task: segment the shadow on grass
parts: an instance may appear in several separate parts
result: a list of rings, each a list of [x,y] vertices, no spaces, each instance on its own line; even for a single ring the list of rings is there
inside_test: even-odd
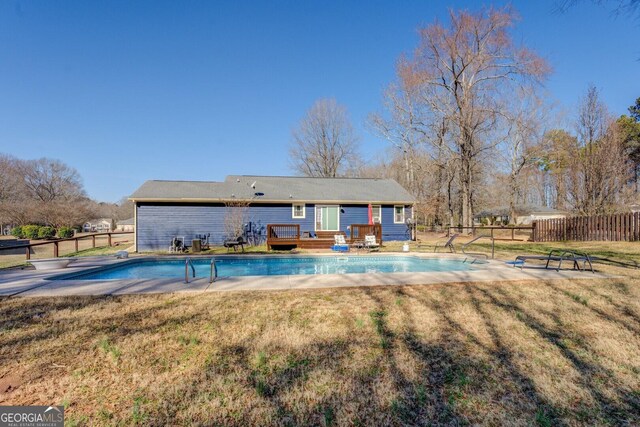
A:
[[[51,329],[33,330],[29,327],[47,317],[50,311],[72,310],[71,315],[56,320],[55,334],[77,334],[77,348],[72,351],[88,357],[101,335],[113,339],[104,343],[109,350],[124,338],[144,339],[154,333],[187,349],[199,346],[204,358],[184,359],[190,370],[180,371],[159,389],[136,391],[129,419],[120,412],[103,424],[143,422],[152,425],[182,424],[257,425],[409,425],[522,424],[557,425],[588,423],[632,424],[638,421],[638,396],[613,384],[614,373],[597,363],[585,341],[568,346],[569,332],[563,330],[562,320],[556,313],[544,313],[552,322],[543,322],[535,308],[519,300],[518,291],[505,286],[459,285],[454,286],[366,288],[328,291],[337,296],[354,294],[369,319],[347,336],[330,332],[307,335],[301,328],[299,344],[294,346],[273,342],[265,347],[260,343],[266,331],[260,322],[251,322],[252,312],[242,312],[244,302],[271,297],[251,293],[209,297],[216,305],[199,305],[197,310],[187,309],[205,296],[179,297],[173,302],[165,296],[138,308],[134,304],[113,314],[102,310],[99,321],[83,323],[72,311],[82,309],[89,314],[97,305],[137,301],[126,297],[93,297],[4,301],[0,302],[0,332],[9,329],[19,334],[11,337],[0,335],[0,343],[16,357],[26,347],[31,347],[31,356],[46,358]],[[497,313],[511,316],[543,340],[549,342],[580,374],[580,386],[589,392],[598,407],[587,413],[555,406],[518,365]],[[213,313],[232,307],[244,333],[226,338],[224,323],[215,331],[222,336],[207,348],[189,335],[180,339],[179,334],[196,334],[202,326],[213,322]],[[488,338],[476,335],[453,310],[465,299],[465,308],[479,318]],[[134,373],[119,373],[106,382],[127,380],[131,376],[151,378],[155,369],[143,364]],[[419,316],[426,311],[434,315],[434,325],[426,325]],[[93,407],[100,396],[89,394],[84,406]],[[554,295],[571,297],[563,290],[548,284]],[[327,294],[319,291],[303,293],[301,298]],[[274,322],[286,323],[291,316],[283,316]],[[593,314],[608,321],[605,311]],[[170,368],[178,370],[185,366],[175,363]],[[619,319],[613,319],[614,326],[621,327]],[[307,301],[310,311],[316,306]]]
[[[563,323],[556,313],[548,313],[556,326],[555,328],[545,325],[542,321],[538,320],[536,315],[522,305],[500,287],[496,287],[491,291],[478,287],[479,292],[489,300],[491,304],[504,310],[555,347],[563,356],[580,374],[582,387],[588,391],[599,407],[599,413],[583,415],[589,419],[583,421],[596,422],[603,422],[616,425],[631,425],[640,421],[640,396],[635,392],[621,389],[614,384],[608,384],[615,376],[611,371],[600,364],[596,363],[597,357],[587,357],[593,353],[584,340],[574,340],[562,327]],[[605,388],[615,395],[615,399],[608,397]],[[571,346],[567,343],[571,342]]]

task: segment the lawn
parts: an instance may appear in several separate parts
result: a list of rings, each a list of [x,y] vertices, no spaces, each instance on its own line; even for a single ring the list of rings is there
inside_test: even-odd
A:
[[[161,295],[46,299],[12,298],[0,301],[0,404],[64,404],[69,425],[460,425],[638,425],[640,420],[640,281],[633,270],[610,269],[622,276],[605,280],[463,284],[372,288]]]

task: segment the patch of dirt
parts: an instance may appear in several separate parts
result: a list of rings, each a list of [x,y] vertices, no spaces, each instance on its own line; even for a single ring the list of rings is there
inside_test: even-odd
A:
[[[17,376],[13,376],[9,375],[0,379],[0,394],[6,394],[10,393],[16,389],[21,385],[21,380]]]

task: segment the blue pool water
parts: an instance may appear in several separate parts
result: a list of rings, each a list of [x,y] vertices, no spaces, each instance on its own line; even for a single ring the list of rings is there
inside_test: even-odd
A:
[[[473,269],[470,265],[459,260],[445,259],[425,259],[409,256],[351,256],[345,257],[254,257],[215,258],[219,277],[245,276],[284,275],[343,274],[368,273],[425,272],[466,271]],[[64,279],[85,280],[138,279],[159,278],[183,278],[185,273],[185,259],[142,259],[129,261],[113,267],[108,267],[90,272],[65,276]],[[196,277],[209,277],[210,259],[191,258],[196,270]],[[189,274],[191,278],[191,268]]]

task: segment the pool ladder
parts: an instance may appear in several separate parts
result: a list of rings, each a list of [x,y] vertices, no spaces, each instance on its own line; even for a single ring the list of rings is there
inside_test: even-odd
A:
[[[194,279],[196,276],[195,267],[190,257],[185,258],[185,283],[189,284],[189,267],[191,267],[192,274]],[[210,261],[210,278],[209,283],[213,283],[218,276],[217,267],[214,257]]]
[[[484,257],[488,261],[489,255],[482,253],[472,253],[466,252],[466,249],[472,244],[481,239],[486,238],[491,240],[491,259],[494,259],[495,253],[495,242],[494,238],[488,235],[481,235],[462,245],[461,249],[463,254],[473,257],[474,259],[471,263],[475,263],[479,257]]]

